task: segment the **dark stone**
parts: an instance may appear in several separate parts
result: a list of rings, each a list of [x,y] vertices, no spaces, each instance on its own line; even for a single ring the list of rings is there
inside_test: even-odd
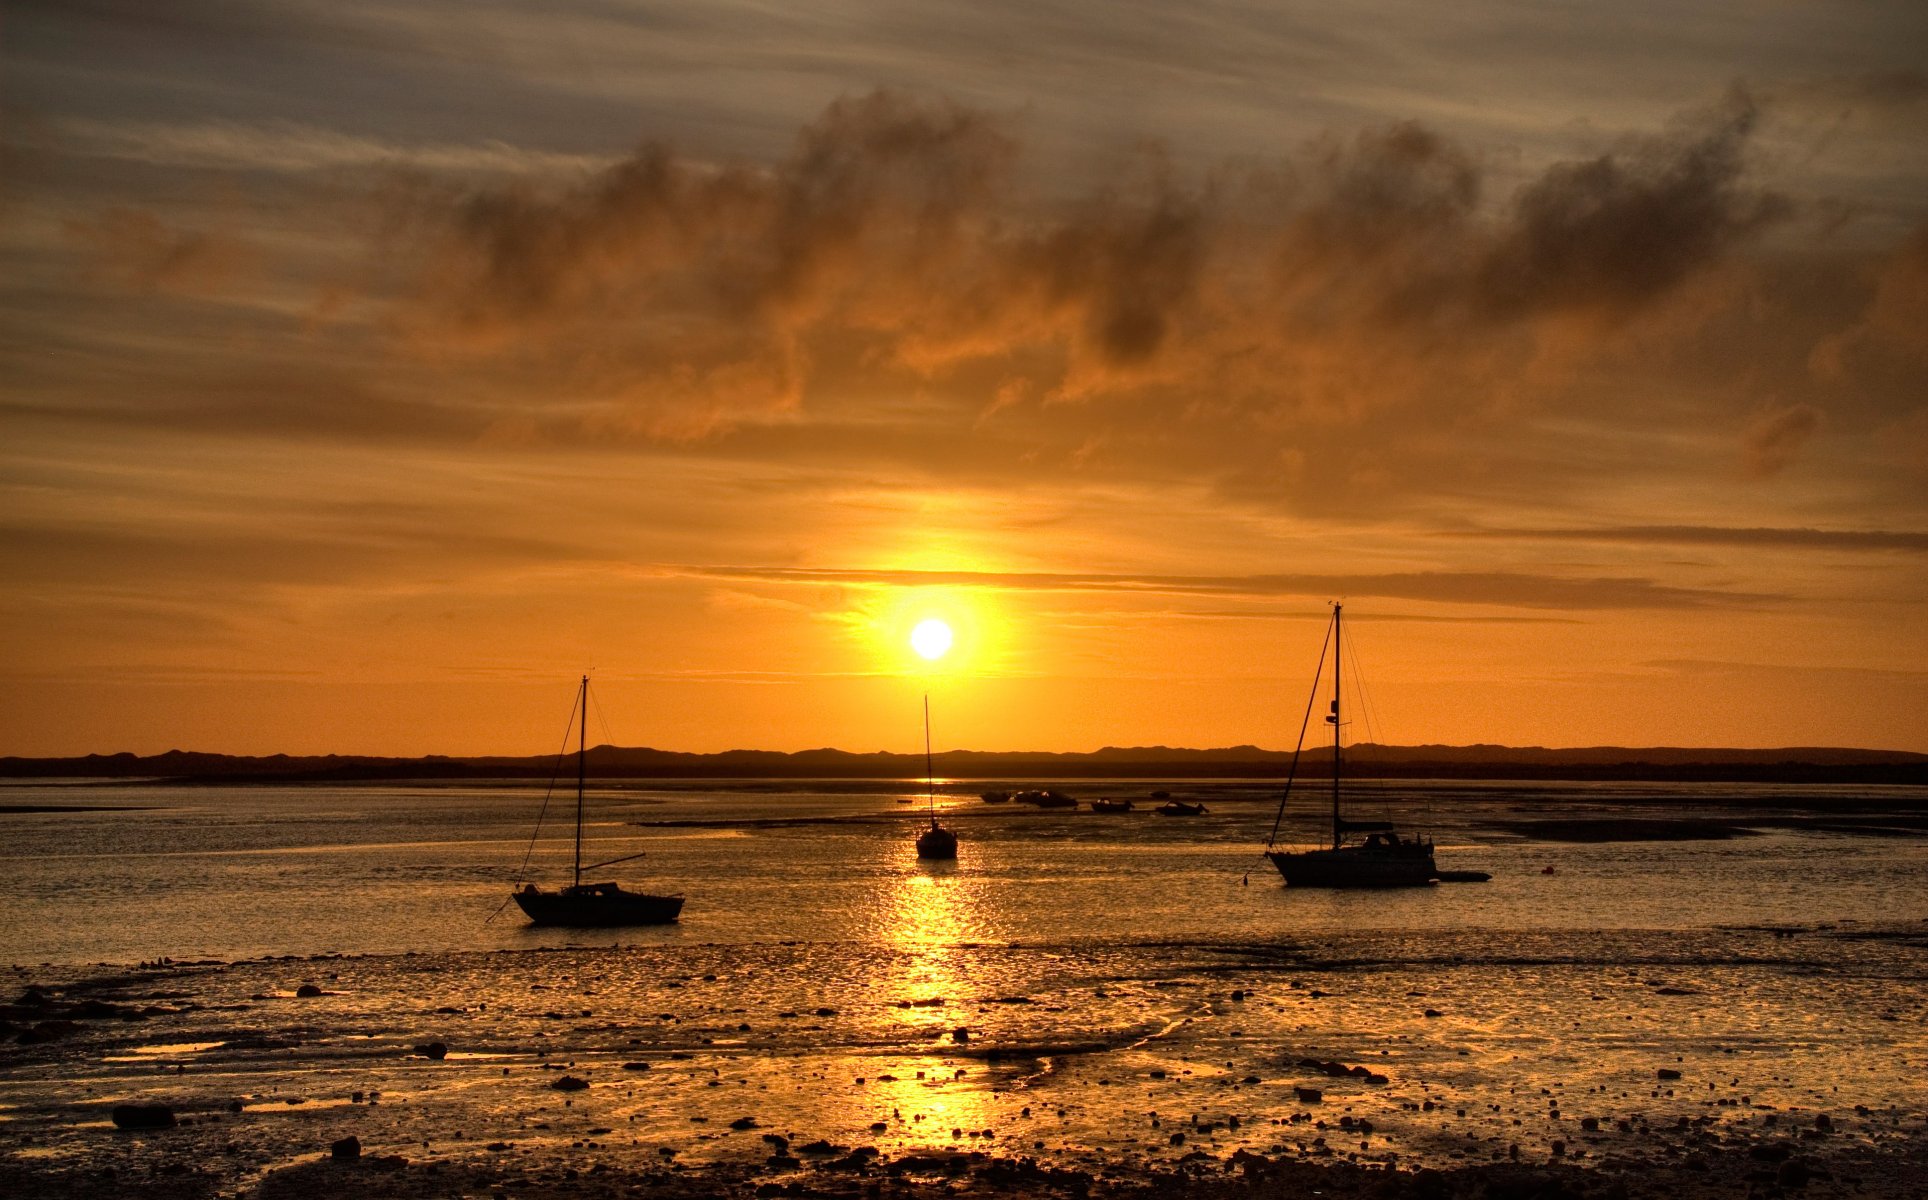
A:
[[[112,1111],[112,1121],[120,1129],[157,1129],[174,1127],[177,1123],[176,1114],[170,1106],[163,1104],[128,1103],[115,1106]]]
[[[304,983],[296,989],[296,996],[302,998],[320,997],[323,993],[320,987],[311,983]]]
[[[651,1069],[651,1064],[645,1061],[630,1061],[622,1064],[622,1069],[629,1071],[646,1071]]]
[[[1812,1170],[1804,1160],[1797,1158],[1790,1158],[1780,1164],[1775,1176],[1775,1183],[1782,1188],[1805,1188],[1813,1176]]]
[[[416,1053],[433,1060],[442,1060],[446,1058],[448,1051],[447,1045],[439,1041],[416,1045],[414,1049]]]
[[[568,1091],[579,1091],[587,1089],[590,1085],[587,1081],[572,1075],[565,1075],[552,1082],[550,1086],[553,1090]]]
[[[1657,1078],[1664,1080],[1677,1080],[1682,1078],[1682,1072],[1676,1069],[1666,1068],[1661,1068],[1657,1070]]]
[[[820,1007],[814,1011],[816,1016],[825,1018],[837,1016],[838,1010],[831,1007]]]
[[[752,1117],[746,1116],[732,1121],[729,1126],[734,1130],[742,1131],[757,1128],[759,1123]]]
[[[967,1044],[972,1039],[968,1028],[959,1027],[952,1032],[952,1039],[955,1044]]]
[[[360,1159],[363,1150],[357,1136],[350,1135],[330,1144],[331,1157],[337,1160],[355,1161]]]
[[[1303,1103],[1322,1103],[1322,1092],[1319,1088],[1299,1086],[1294,1089],[1298,1100]]]

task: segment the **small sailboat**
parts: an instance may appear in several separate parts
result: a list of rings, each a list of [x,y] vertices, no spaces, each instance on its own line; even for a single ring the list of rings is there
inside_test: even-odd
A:
[[[1105,814],[1118,814],[1132,811],[1135,807],[1133,801],[1129,799],[1098,798],[1090,801],[1091,812]]]
[[[934,795],[934,772],[932,766],[928,694],[924,698],[924,728],[926,744],[927,776],[927,790],[930,824],[916,839],[916,853],[919,860],[954,860],[957,856],[958,840],[955,834],[941,827],[936,818]]]
[[[642,857],[640,853],[583,866],[582,860],[582,831],[586,769],[586,723],[589,680],[583,676],[575,715],[579,736],[573,877],[570,885],[549,892],[530,882],[513,893],[513,899],[535,925],[582,927],[617,927],[676,922],[685,903],[681,895],[654,895],[630,892],[613,882],[584,883],[582,874]]]
[[[1333,729],[1330,846],[1294,852],[1277,848],[1278,819],[1266,844],[1266,855],[1290,887],[1369,888],[1424,886],[1434,883],[1441,876],[1434,862],[1434,847],[1430,838],[1402,837],[1388,821],[1350,821],[1341,814],[1342,722],[1340,678],[1342,605],[1335,602],[1328,634],[1333,661],[1331,706],[1325,720]],[[1290,775],[1278,811],[1281,820],[1291,792]],[[1293,776],[1299,757],[1295,750]]]
[[[1190,803],[1174,800],[1169,800],[1154,810],[1157,814],[1170,817],[1179,816],[1187,817],[1204,815],[1207,811],[1206,806],[1202,802]]]

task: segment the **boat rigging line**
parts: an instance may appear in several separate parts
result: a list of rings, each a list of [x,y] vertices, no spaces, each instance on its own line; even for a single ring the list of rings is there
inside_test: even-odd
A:
[[[518,885],[525,882],[527,869],[540,833],[567,750],[568,735],[574,731],[580,697],[577,705],[573,705],[545,792],[543,802],[523,858],[513,882]],[[485,920],[485,924],[490,923],[506,909],[513,900],[513,893]]]
[[[1265,845],[1268,850],[1273,846],[1283,818],[1303,748],[1304,737],[1309,728],[1310,714],[1316,704],[1326,656],[1331,643],[1332,628],[1329,623],[1326,633],[1303,719],[1301,729],[1273,825]]]

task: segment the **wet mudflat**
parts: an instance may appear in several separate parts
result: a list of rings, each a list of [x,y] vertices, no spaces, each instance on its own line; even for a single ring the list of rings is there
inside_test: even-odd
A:
[[[1766,1194],[1920,1196],[1928,1134],[1928,924],[1851,923],[1684,931],[1365,933],[1233,941],[1086,939],[897,946],[847,943],[627,944],[472,953],[318,957],[9,971],[0,1092],[0,1185],[10,1195],[446,1195],[1110,1193],[1418,1195]],[[176,1124],[142,1131],[115,1127],[115,1105],[165,1105]]]

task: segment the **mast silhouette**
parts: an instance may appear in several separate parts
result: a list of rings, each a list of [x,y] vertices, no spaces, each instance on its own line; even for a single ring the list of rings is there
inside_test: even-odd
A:
[[[588,677],[585,673],[581,680],[577,712],[579,739],[578,768],[578,782],[576,802],[574,848],[574,862],[572,886],[580,886],[582,868],[581,864],[582,828],[586,771],[586,702]]]
[[[1340,809],[1341,747],[1341,684],[1342,646],[1341,620],[1342,604],[1334,602],[1333,611],[1333,693],[1328,720],[1333,725],[1333,762],[1331,791],[1332,807],[1332,845],[1336,850],[1342,843],[1342,830]]]

